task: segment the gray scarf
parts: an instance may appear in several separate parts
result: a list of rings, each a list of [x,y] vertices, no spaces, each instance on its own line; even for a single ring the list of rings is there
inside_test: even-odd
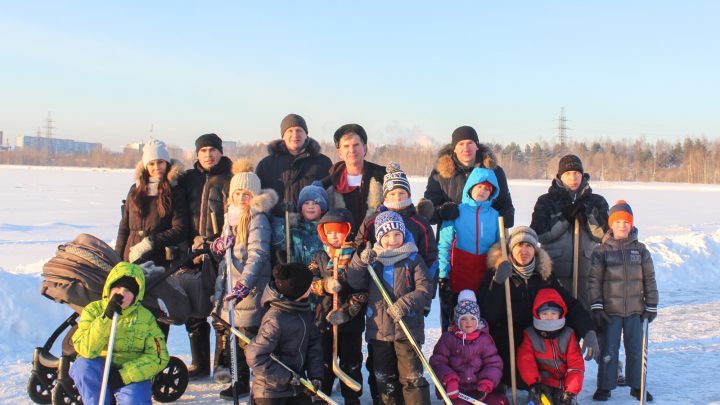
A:
[[[521,277],[526,280],[530,278],[534,272],[536,264],[534,256],[533,259],[529,264],[525,266],[521,266],[517,264],[513,258],[511,258],[511,262],[513,266],[515,273]]]
[[[146,189],[147,195],[152,197],[153,196],[157,196],[158,194],[158,189],[160,178],[158,177],[149,177],[148,179],[148,183]]]
[[[398,202],[384,202],[383,205],[387,208],[394,211],[398,211],[403,209],[411,205],[412,203],[412,199],[408,198],[408,199]]]
[[[413,253],[418,252],[417,246],[411,242],[407,242],[395,249],[386,249],[378,243],[372,248],[377,254],[376,260],[380,262],[384,265],[392,265],[408,257]]]

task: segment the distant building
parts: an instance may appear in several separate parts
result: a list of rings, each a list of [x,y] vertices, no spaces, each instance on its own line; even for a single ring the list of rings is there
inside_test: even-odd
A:
[[[46,150],[51,153],[56,154],[90,154],[93,152],[102,150],[102,143],[80,142],[68,139],[49,138],[34,136],[24,136],[16,136],[16,147],[24,149]]]
[[[3,131],[0,131],[0,151],[5,151],[10,150],[10,146],[6,144],[5,143],[4,134],[3,136]]]

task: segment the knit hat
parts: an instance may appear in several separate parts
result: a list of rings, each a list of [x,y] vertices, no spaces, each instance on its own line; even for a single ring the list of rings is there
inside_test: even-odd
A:
[[[285,116],[281,122],[281,138],[288,129],[294,127],[300,127],[304,130],[307,135],[308,131],[307,126],[303,117],[299,115],[295,114],[289,114]]]
[[[326,212],[328,208],[328,195],[326,191],[322,186],[322,183],[319,181],[315,181],[310,185],[306,186],[302,188],[299,194],[297,206],[298,213],[300,211],[303,204],[308,201],[314,201],[320,205],[322,212]]]
[[[608,223],[610,227],[615,221],[623,219],[630,223],[631,228],[633,224],[633,212],[630,206],[626,201],[622,200],[618,200],[612,208],[610,209]]]
[[[248,160],[242,159],[235,162],[232,169],[234,175],[230,181],[229,192],[230,197],[237,190],[248,190],[255,196],[259,194],[261,190],[261,182],[258,176],[254,173],[252,164]]]
[[[339,148],[339,144],[342,137],[348,133],[352,133],[357,134],[365,145],[367,144],[367,135],[363,127],[357,124],[346,124],[337,129],[334,135],[334,141],[336,148]]]
[[[384,177],[383,182],[383,197],[389,192],[395,189],[400,188],[405,189],[409,195],[411,193],[410,184],[404,171],[402,171],[399,164],[392,161],[386,168],[387,173]]]
[[[295,262],[294,263],[278,264],[272,269],[272,275],[276,289],[288,299],[295,300],[304,295],[310,287],[313,277],[313,273],[304,264]]]
[[[562,157],[559,162],[557,176],[559,177],[564,173],[568,171],[576,171],[584,174],[582,163],[579,157],[575,155],[569,154]]]
[[[512,229],[509,236],[508,243],[508,247],[511,249],[518,244],[522,242],[528,243],[534,247],[537,248],[539,244],[538,241],[538,237],[535,231],[531,228],[527,226],[519,226]]]
[[[461,291],[458,296],[458,302],[454,310],[455,317],[454,320],[456,325],[460,328],[460,317],[470,315],[477,321],[479,326],[480,320],[480,309],[477,303],[475,293],[471,290],[466,290]]]
[[[139,286],[136,279],[133,277],[125,275],[121,277],[117,280],[111,284],[110,289],[122,287],[126,288],[127,290],[133,293],[134,297],[137,297],[139,290]]]
[[[143,147],[142,152],[143,152],[142,157],[143,166],[147,167],[150,162],[154,160],[165,160],[169,165],[170,161],[169,153],[164,142],[160,140],[155,139],[151,137],[148,141]]]
[[[452,148],[454,149],[457,144],[461,141],[466,140],[472,140],[476,145],[479,144],[479,139],[476,131],[472,127],[468,126],[461,126],[454,130],[452,134]]]
[[[384,211],[377,215],[374,222],[375,228],[375,239],[379,242],[384,235],[391,231],[396,230],[401,232],[405,236],[405,225],[402,216],[396,212],[392,211]]]
[[[202,147],[212,147],[218,149],[222,154],[223,150],[221,138],[217,134],[212,133],[202,135],[196,139],[195,143],[196,149],[196,154]]]
[[[328,244],[326,234],[331,230],[341,231],[347,235],[349,234],[352,228],[352,216],[349,210],[345,208],[336,208],[328,211],[323,216],[318,223],[318,234],[323,244]]]

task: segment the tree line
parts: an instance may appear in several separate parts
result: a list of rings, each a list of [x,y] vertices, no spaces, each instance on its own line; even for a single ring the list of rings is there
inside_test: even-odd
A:
[[[720,140],[686,137],[683,141],[671,142],[660,140],[651,143],[643,138],[632,140],[612,140],[608,139],[564,144],[540,141],[523,145],[513,142],[504,145],[498,143],[486,144],[493,152],[509,178],[518,179],[549,179],[555,176],[558,160],[567,153],[576,154],[582,159],[585,171],[592,174],[594,180],[617,181],[711,183],[720,183]],[[141,151],[127,149],[119,153],[104,149],[85,155],[52,154],[46,150],[18,149],[0,152],[0,164],[8,164],[120,168],[133,168],[140,159]],[[434,167],[440,147],[401,142],[396,144],[370,145],[367,160],[384,165],[392,161],[399,163],[403,170],[410,175],[428,176]],[[225,152],[231,158],[245,157],[256,163],[268,154],[266,144],[238,144],[236,150]],[[321,142],[322,150],[334,161],[339,160],[331,142]],[[190,151],[181,156],[173,156],[189,167],[193,162],[194,154]]]

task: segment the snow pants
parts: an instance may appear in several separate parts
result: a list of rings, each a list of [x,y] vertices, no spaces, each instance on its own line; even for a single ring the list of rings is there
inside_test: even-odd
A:
[[[430,405],[430,394],[429,385],[423,376],[423,365],[408,340],[390,342],[371,340],[368,344],[373,346],[374,373],[381,403],[388,405],[395,405],[402,402],[401,396],[405,404]]]
[[[628,387],[640,389],[641,375],[643,330],[640,315],[636,314],[626,317],[609,315],[610,322],[600,336],[601,358],[598,368],[597,389],[612,390],[617,387],[618,364],[621,335],[623,335],[626,361],[625,368],[625,376]]]
[[[85,404],[99,404],[99,399],[105,362],[105,357],[99,357],[92,359],[77,357],[70,367],[69,373],[75,384]],[[111,394],[113,394],[118,405],[151,405],[152,387],[151,379],[139,382],[133,383],[124,386],[119,389],[114,391],[107,389],[104,404],[110,405],[111,401]]]
[[[340,368],[353,379],[362,385],[363,380],[361,368],[363,359],[362,350],[362,332],[338,332],[338,354]],[[326,393],[332,392],[332,387],[336,377],[332,370],[332,350],[333,338],[332,329],[321,331],[323,354],[323,369],[322,391]],[[362,391],[356,392],[349,388],[343,383],[341,383],[341,392],[344,399],[353,399],[358,398],[362,395]]]

